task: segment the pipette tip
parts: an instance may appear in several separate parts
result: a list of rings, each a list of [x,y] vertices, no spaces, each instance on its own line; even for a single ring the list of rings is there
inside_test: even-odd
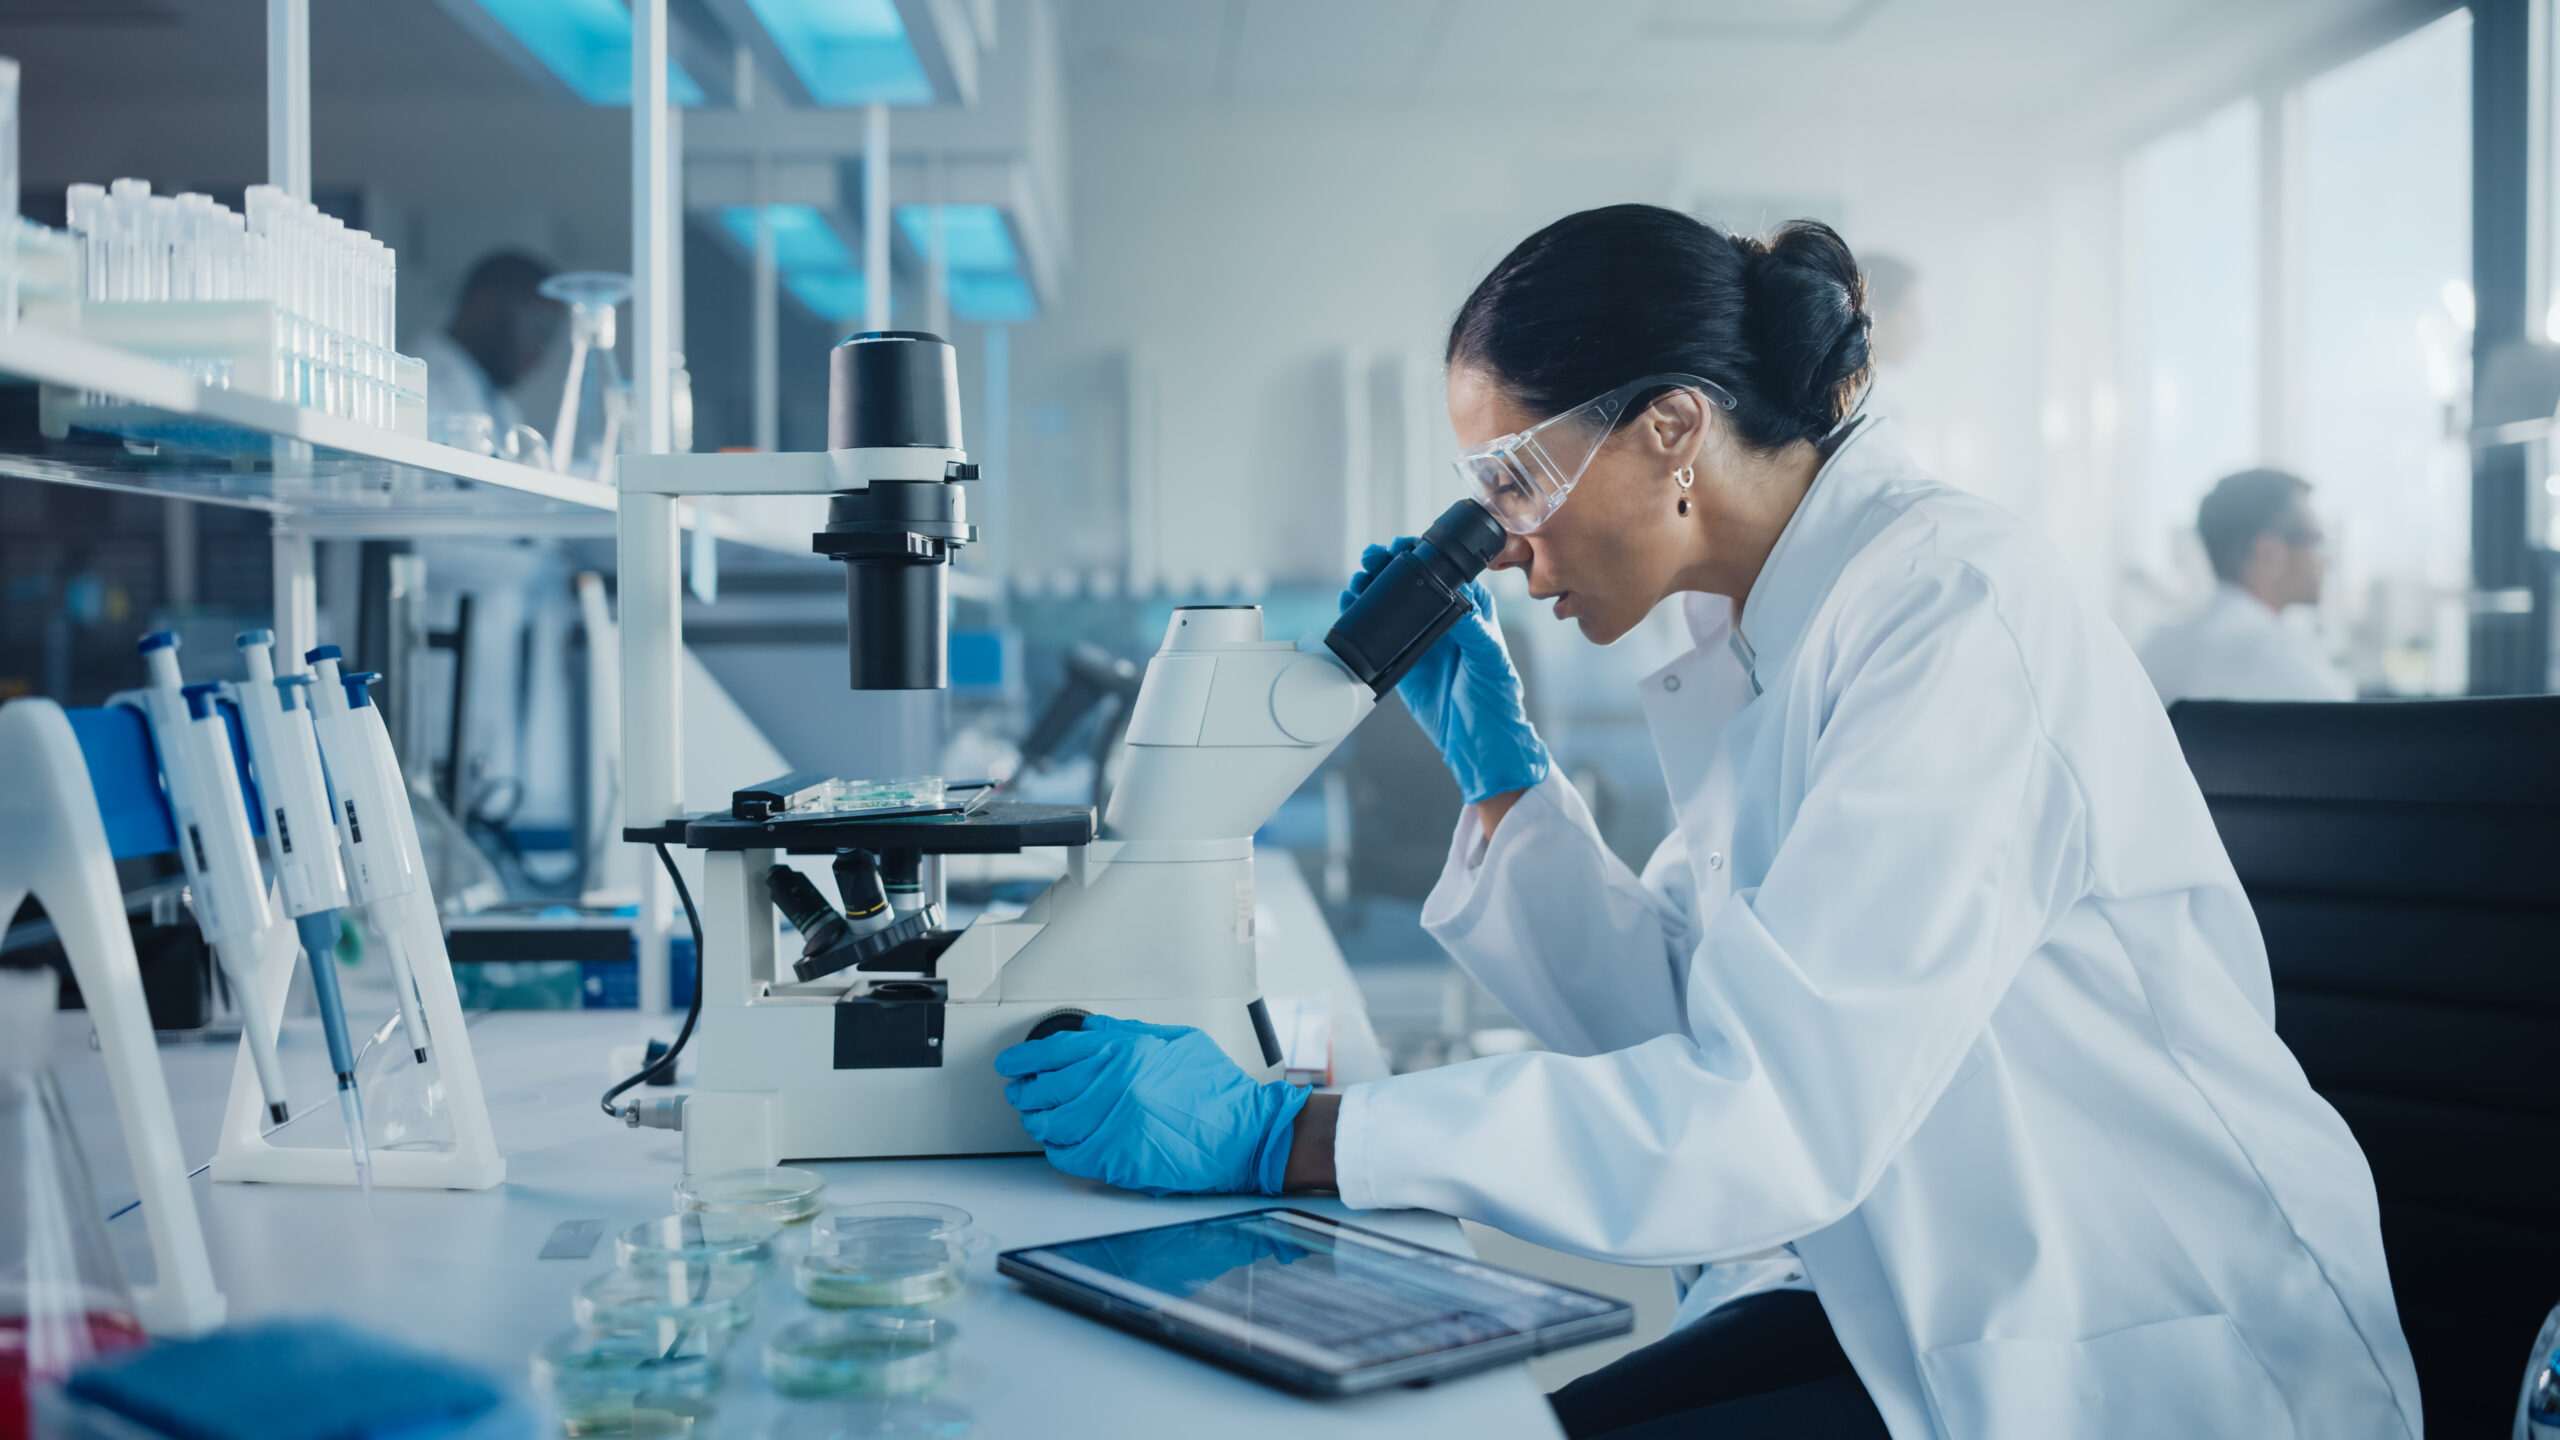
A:
[[[428,1057],[428,1050],[422,1046],[413,1048],[413,1053],[416,1061],[421,1064],[427,1063]]]
[[[290,1118],[289,1108],[284,1103],[271,1103],[267,1108],[272,1122],[278,1126],[286,1124]]]
[[[360,1187],[369,1205],[372,1193],[372,1173],[359,1094],[350,1076],[341,1076],[338,1095],[351,1153]]]

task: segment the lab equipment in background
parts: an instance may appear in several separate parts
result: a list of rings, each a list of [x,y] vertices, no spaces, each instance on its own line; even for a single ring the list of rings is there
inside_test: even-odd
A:
[[[278,675],[272,661],[273,631],[261,629],[242,632],[235,641],[248,671],[248,681],[223,686],[242,720],[264,819],[268,858],[285,912],[291,916],[308,962],[352,1157],[362,1190],[372,1191],[371,1167],[354,1048],[349,1037],[336,960],[340,910],[348,903],[348,892],[336,842],[337,831],[307,697],[309,675]],[[413,1035],[420,1061],[425,1059],[422,1024]],[[400,1006],[404,1015],[414,1015],[414,1000]]]
[[[0,1169],[0,1440],[24,1440],[29,1431],[28,1394],[31,1383],[57,1382],[97,1355],[143,1344],[144,1331],[108,1237],[87,1168],[49,1068],[57,979],[51,970],[0,969],[0,1153],[10,1158]]]
[[[552,468],[563,474],[582,469],[599,481],[610,483],[629,404],[629,390],[615,357],[617,307],[632,295],[632,277],[609,272],[575,271],[551,276],[540,283],[540,294],[569,306],[571,318],[571,347],[560,407],[549,447]],[[591,362],[595,369],[603,422],[592,448],[593,460],[581,463],[577,440]]]
[[[69,186],[66,215],[84,260],[82,334],[180,367],[207,385],[250,393],[421,438],[425,435],[424,363],[394,351],[398,262],[390,247],[272,186],[250,186],[240,214],[200,194],[154,195],[147,180]],[[48,435],[74,423],[117,429],[116,405],[103,398],[47,389],[43,422]]]
[[[179,844],[157,776],[148,732],[137,713],[121,707],[67,713],[48,700],[27,697],[0,707],[0,914],[14,914],[22,900],[32,895],[56,929],[103,1059],[150,1242],[155,1279],[137,1292],[140,1319],[158,1335],[194,1334],[220,1324],[227,1305],[216,1288],[119,892],[115,860],[165,853]],[[49,1050],[50,994],[42,1042],[17,1034],[0,1043],[0,1065],[24,1056],[32,1065]],[[29,1163],[13,1158],[0,1172],[15,1176]],[[22,991],[17,1000],[32,1008],[36,999]]]
[[[1286,998],[1271,996],[1267,1007],[1282,1051],[1282,1078],[1292,1084],[1321,1088],[1333,1084],[1333,1064],[1330,1001],[1324,996]]]
[[[1021,743],[1015,775],[1044,771],[1054,763],[1058,749],[1088,713],[1100,712],[1090,749],[1093,771],[1092,798],[1097,808],[1106,804],[1109,792],[1109,764],[1127,729],[1145,676],[1141,667],[1087,642],[1074,642],[1063,655],[1065,678]]]
[[[1034,1148],[991,1066],[997,1051],[1091,1011],[1201,1029],[1257,1081],[1276,1077],[1283,1055],[1257,991],[1251,836],[1429,645],[1472,608],[1464,589],[1506,539],[1500,524],[1471,500],[1444,513],[1413,552],[1396,558],[1321,640],[1267,641],[1258,606],[1178,608],[1131,706],[1123,767],[1098,840],[1089,809],[992,804],[968,816],[768,818],[683,814],[671,715],[649,678],[675,675],[681,638],[677,591],[671,497],[686,494],[829,494],[829,525],[812,547],[847,561],[848,662],[855,689],[937,688],[947,681],[947,562],[978,534],[967,522],[956,365],[949,345],[928,334],[860,334],[832,352],[827,453],[624,456],[620,479],[626,840],[705,850],[697,1084],[678,1112],[688,1174],[807,1158],[1022,1152]],[[857,848],[879,856],[895,907],[897,879],[913,862],[923,904],[939,901],[939,855],[1065,847],[1068,872],[1021,913],[926,936],[914,970],[846,968],[805,980],[778,975],[768,874],[780,852],[830,855]]]

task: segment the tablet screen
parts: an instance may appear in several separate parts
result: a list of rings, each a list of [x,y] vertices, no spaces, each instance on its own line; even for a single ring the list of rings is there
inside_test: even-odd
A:
[[[1243,1346],[1338,1374],[1611,1316],[1628,1308],[1617,1302],[1289,1210],[1273,1209],[1014,1252],[1012,1259]]]

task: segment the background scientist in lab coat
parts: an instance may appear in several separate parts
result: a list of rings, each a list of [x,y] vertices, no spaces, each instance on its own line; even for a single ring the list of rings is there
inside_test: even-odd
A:
[[[2353,699],[2353,690],[2324,654],[2317,639],[2284,623],[2286,609],[2319,603],[2326,572],[2325,536],[2309,501],[2311,485],[2280,469],[2251,469],[2221,478],[2200,504],[2196,527],[2217,580],[2214,593],[2193,617],[2162,627],[2141,647],[2141,660],[2165,704],[2188,698],[2270,701],[2332,701]]]
[[[549,266],[517,251],[501,251],[485,256],[470,269],[447,325],[422,341],[421,356],[428,364],[430,433],[449,441],[458,437],[447,420],[483,414],[491,419],[488,440],[493,446],[526,419],[511,390],[543,357],[566,327],[565,307],[539,293],[539,285],[553,273]]]
[[[1423,923],[1550,1047],[1357,1085],[1335,1098],[1253,1081],[1200,1032],[1104,1018],[1001,1054],[1010,1100],[1062,1170],[1156,1193],[1336,1188],[1353,1207],[1427,1206],[1579,1254],[1648,1266],[1714,1265],[1792,1245],[1811,1290],[1691,1290],[1677,1331],[1553,1396],[1569,1435],[1878,1436],[2003,1440],[2419,1436],[2422,1424],[2363,1155],[2274,1033],[2268,965],[2253,916],[2146,676],[2110,621],[2085,603],[2052,549],[2014,516],[1922,474],[1885,426],[1856,415],[1870,364],[1861,274],[1837,234],[1799,221],[1764,244],[1649,205],[1574,214],[1521,243],[1466,300],[1448,344],[1450,417],[1469,453],[1633,385],[1637,392],[1546,514],[1499,557],[1597,643],[1614,641],[1664,598],[1681,594],[1696,645],[1640,686],[1679,824],[1639,877],[1613,856],[1529,725],[1486,596],[1399,688],[1469,800]]]

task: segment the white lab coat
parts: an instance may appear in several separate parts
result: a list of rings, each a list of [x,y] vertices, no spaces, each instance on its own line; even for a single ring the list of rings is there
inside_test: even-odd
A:
[[[445,330],[436,330],[421,342],[421,357],[428,366],[428,403],[432,436],[443,438],[431,427],[447,415],[486,414],[492,418],[492,443],[502,443],[510,427],[526,422],[520,406],[509,392],[495,384],[468,351]]]
[[[2140,658],[2164,705],[2188,698],[2264,701],[2341,701],[2353,699],[2353,690],[2312,637],[2286,625],[2278,613],[2240,587],[2224,581],[2197,614],[2161,627],[2141,646]]]
[[[1571,787],[1553,777],[1523,797],[1489,841],[1465,818],[1425,924],[1501,1001],[1552,1046],[1351,1087],[1339,1114],[1338,1183],[1350,1205],[1434,1207],[1572,1252],[1646,1266],[1719,1262],[1792,1242],[1848,1355],[1898,1440],[2417,1437],[2419,1396],[2385,1267],[2373,1181],[2359,1147],[2274,1033],[2269,969],[2254,918],[2159,704],[2125,642],[2020,520],[1919,473],[1888,432],[1872,425],[1843,442],[1772,551],[1735,634],[1722,599],[1690,598],[1697,647],[1641,684],[1679,826],[1641,880],[1610,854]]]

